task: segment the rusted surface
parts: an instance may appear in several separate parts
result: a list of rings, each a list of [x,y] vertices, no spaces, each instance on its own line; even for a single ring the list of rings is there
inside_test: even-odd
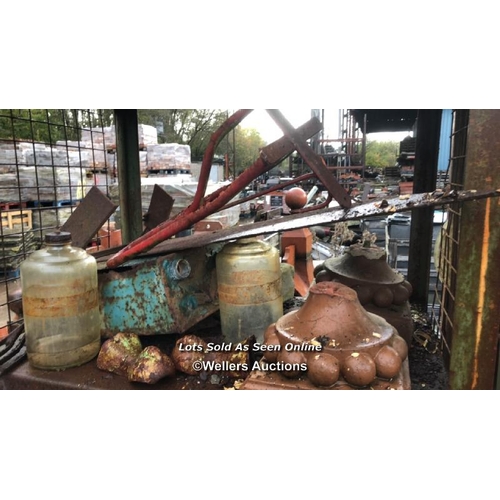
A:
[[[68,219],[61,228],[62,231],[71,233],[72,245],[81,248],[86,248],[98,231],[114,212],[118,208],[95,186],[93,186],[82,201],[76,208]]]
[[[307,296],[310,286],[314,279],[314,267],[312,259],[312,243],[313,239],[312,232],[307,228],[303,228],[284,232],[281,237],[281,247],[287,249],[290,256],[290,249],[293,248],[293,264],[285,258],[283,261],[294,265],[295,272],[294,275],[294,283],[295,289],[299,295],[303,297]]]
[[[282,292],[281,275],[275,281],[269,281],[269,271],[257,271],[245,273],[240,272],[233,275],[233,282],[230,284],[218,283],[218,292],[219,300],[228,304],[241,305],[245,306],[250,304],[254,305],[265,304],[280,297]]]
[[[492,197],[500,197],[500,189],[484,191],[454,191],[445,196],[441,193],[429,193],[415,194],[408,197],[397,197],[386,200],[386,203],[373,202],[357,206],[347,210],[336,208],[328,208],[305,214],[295,214],[284,217],[209,233],[196,234],[182,238],[177,238],[166,241],[158,245],[154,250],[149,252],[150,255],[163,254],[194,248],[201,247],[215,243],[224,242],[234,239],[254,236],[318,225],[327,225],[333,223],[407,211],[424,207],[439,206],[457,202],[467,202]]]
[[[98,275],[103,337],[110,337],[120,332],[128,332],[143,335],[182,333],[218,309],[217,290],[217,283],[215,271],[215,259],[216,249],[205,248],[186,251],[181,255],[173,254],[156,258],[146,258],[131,262],[129,266],[109,271],[101,270]]]
[[[223,225],[221,221],[207,219],[202,221],[198,222],[194,225],[194,230],[195,232],[202,231],[211,231],[223,229]]]
[[[498,346],[500,326],[500,268],[499,264],[500,246],[500,204],[498,199],[491,198],[477,203],[468,203],[462,207],[459,232],[457,281],[455,294],[456,302],[454,310],[450,368],[450,385],[452,389],[488,389],[499,388],[498,373]],[[500,125],[500,110],[470,110],[467,142],[466,165],[464,187],[477,189],[492,188],[500,184],[500,169],[496,166],[500,152],[500,144],[497,138]]]
[[[174,202],[174,198],[158,185],[154,184],[153,192],[148,210],[148,211],[144,216],[145,231],[149,231],[163,222],[169,219]]]
[[[307,228],[302,228],[294,230],[288,231],[283,232],[281,236],[281,247],[284,248],[291,245],[295,246],[295,254],[297,258],[306,258],[311,256],[312,250],[313,236],[311,231]]]
[[[41,318],[55,318],[73,316],[86,312],[98,306],[98,299],[97,290],[91,289],[78,294],[70,294],[82,286],[75,281],[75,287],[63,287],[68,291],[68,295],[63,295],[64,289],[59,290],[61,296],[43,297],[32,296],[28,291],[32,290],[34,286],[27,290],[23,301],[23,311],[26,316]]]

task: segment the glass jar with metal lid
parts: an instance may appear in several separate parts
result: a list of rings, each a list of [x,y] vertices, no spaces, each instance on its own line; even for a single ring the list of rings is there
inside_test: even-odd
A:
[[[71,233],[57,231],[45,235],[44,246],[30,255],[21,265],[20,271],[23,311],[25,325],[27,354],[30,365],[39,369],[61,370],[88,362],[98,354],[101,344],[100,326],[101,322],[98,299],[98,287],[97,264],[95,258],[82,249],[71,246]]]
[[[267,243],[256,238],[244,238],[228,244],[216,255],[216,269],[222,334],[228,342],[240,342],[254,334],[258,343],[263,343],[264,333],[267,327],[283,315],[282,281],[279,251]]]

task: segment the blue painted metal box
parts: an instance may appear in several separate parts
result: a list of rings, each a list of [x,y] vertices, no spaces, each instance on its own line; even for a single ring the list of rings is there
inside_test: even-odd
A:
[[[189,250],[182,253],[136,259],[114,270],[100,269],[98,275],[99,281],[100,307],[102,319],[102,336],[106,338],[121,332],[143,335],[182,333],[219,309],[215,263],[215,255],[223,246],[215,246]]]

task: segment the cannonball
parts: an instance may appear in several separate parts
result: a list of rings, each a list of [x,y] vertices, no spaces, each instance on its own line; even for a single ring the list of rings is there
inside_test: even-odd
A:
[[[281,368],[281,373],[289,378],[296,378],[305,373],[305,370],[300,370],[299,365],[308,363],[303,352],[301,351],[288,351],[283,349],[278,352],[277,361],[286,365]]]
[[[280,344],[279,339],[276,332],[275,323],[272,323],[266,330],[264,334],[264,344],[267,345],[279,346]],[[264,356],[265,360],[269,362],[276,362],[280,351],[280,349],[278,346],[277,350],[264,351]]]
[[[374,361],[369,354],[361,352],[355,352],[345,358],[341,367],[341,372],[345,380],[350,384],[362,387],[370,384],[376,378],[376,366]]]
[[[393,302],[394,296],[392,290],[388,287],[384,286],[379,288],[374,292],[373,299],[373,303],[378,307],[382,308],[386,308],[390,306]]]
[[[177,370],[190,375],[196,375],[200,372],[193,368],[193,363],[196,361],[202,361],[205,356],[205,351],[208,347],[205,341],[199,337],[194,335],[186,335],[178,339],[171,353],[171,357]]]
[[[285,202],[288,207],[293,210],[300,209],[304,207],[307,202],[307,193],[303,189],[298,187],[295,187],[286,192],[285,197]]]
[[[386,345],[379,350],[374,359],[376,367],[376,372],[379,377],[386,379],[391,379],[397,375],[401,371],[402,361],[397,351],[393,347]]]
[[[356,285],[356,286],[352,288],[356,291],[358,298],[358,299],[361,304],[362,305],[367,304],[372,300],[373,294],[373,290],[370,286],[362,285]]]
[[[409,299],[410,293],[407,287],[406,288],[403,284],[399,284],[395,286],[394,286],[392,290],[394,298],[393,299],[393,303],[396,305],[401,305],[407,301]]]
[[[308,361],[308,370],[307,372],[309,380],[316,386],[330,386],[334,384],[338,381],[340,373],[340,365],[338,359],[333,355],[326,353],[319,353],[310,357]]]
[[[408,352],[408,347],[407,343],[404,338],[398,335],[396,335],[392,338],[391,345],[396,351],[397,351],[399,355],[401,360],[403,361],[407,358]]]

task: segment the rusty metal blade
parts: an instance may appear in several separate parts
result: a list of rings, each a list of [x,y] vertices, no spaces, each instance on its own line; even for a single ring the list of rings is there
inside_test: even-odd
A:
[[[168,219],[170,215],[175,199],[157,184],[154,184],[153,192],[148,210],[144,217],[145,228],[147,232]]]
[[[93,186],[68,219],[60,229],[71,233],[72,237],[72,245],[81,248],[86,248],[94,236],[97,232],[115,211],[117,207],[110,199],[95,186]]]
[[[350,209],[328,208],[309,213],[292,215],[270,220],[208,233],[196,233],[190,236],[168,240],[156,246],[148,255],[169,253],[228,241],[240,238],[256,236],[306,227],[329,224],[364,218],[414,210],[421,208],[440,206],[458,202],[464,202],[491,197],[500,197],[500,189],[493,191],[462,191],[454,192],[453,196],[440,196],[439,194],[427,193],[413,194],[408,198],[398,197],[355,206]]]
[[[305,140],[300,137],[300,136],[279,110],[275,109],[267,109],[268,114],[270,115],[286,136],[294,145],[299,153],[307,164],[314,172],[327,190],[342,208],[350,208],[352,204],[351,199],[347,192],[328,169],[323,162],[322,158],[313,151]]]

